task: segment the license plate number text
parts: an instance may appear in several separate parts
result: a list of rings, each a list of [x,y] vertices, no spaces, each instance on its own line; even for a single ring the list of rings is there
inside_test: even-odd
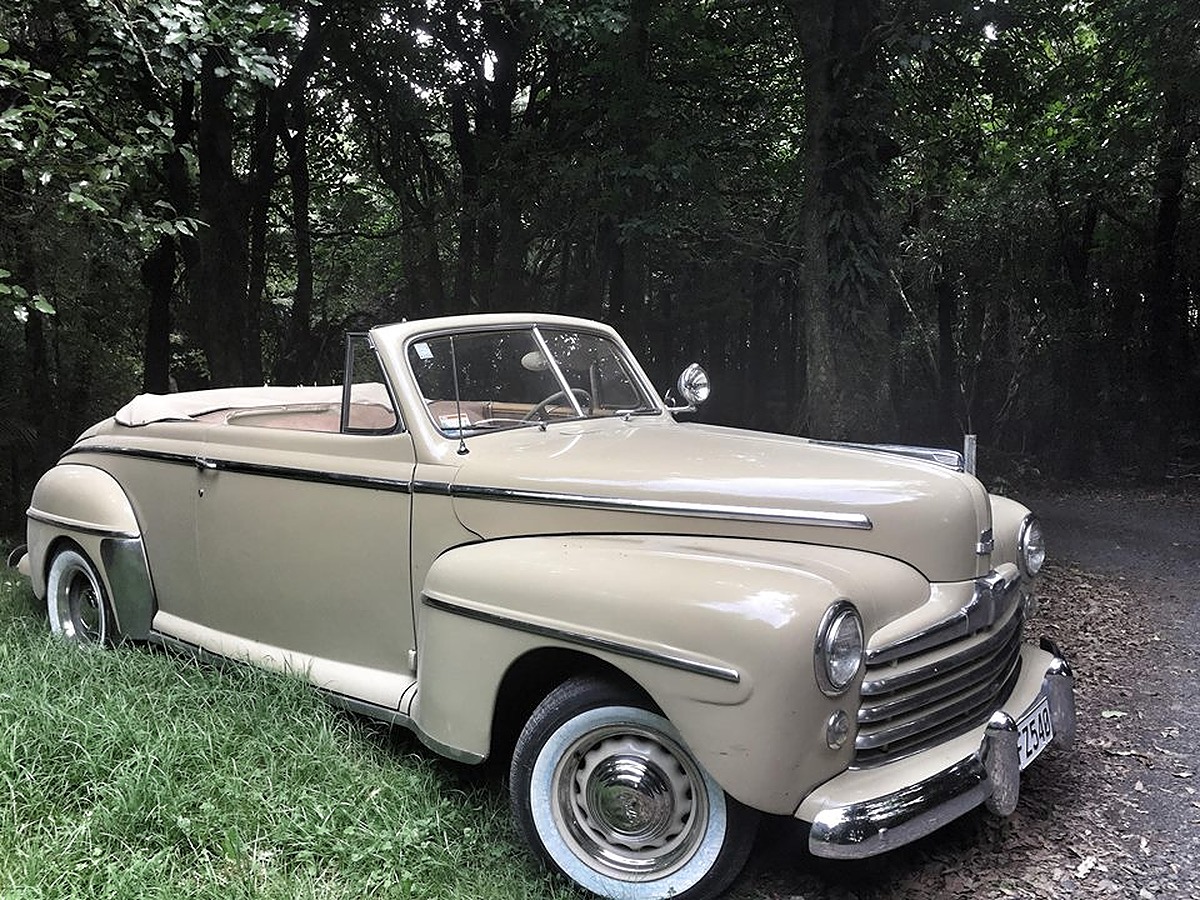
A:
[[[1035,760],[1050,743],[1054,736],[1052,719],[1048,700],[1044,697],[1018,722],[1017,731],[1019,766],[1022,770]]]

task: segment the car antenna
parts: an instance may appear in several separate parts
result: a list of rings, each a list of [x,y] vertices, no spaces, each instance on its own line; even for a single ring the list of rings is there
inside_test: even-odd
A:
[[[462,417],[458,374],[456,361],[454,335],[450,335],[450,350],[456,413],[460,443],[457,451],[458,455],[465,455],[470,452],[466,445]]]

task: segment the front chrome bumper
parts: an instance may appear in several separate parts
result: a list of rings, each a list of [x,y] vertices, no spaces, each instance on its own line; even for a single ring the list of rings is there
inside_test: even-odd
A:
[[[839,859],[856,859],[883,853],[921,838],[983,803],[1000,815],[1009,815],[1016,807],[1020,786],[1016,722],[1046,696],[1055,733],[1051,746],[1069,749],[1075,738],[1074,678],[1070,667],[1053,643],[1043,638],[1041,651],[1030,646],[1024,647],[1023,676],[1005,707],[993,714],[975,751],[927,771],[936,751],[927,751],[925,760],[907,760],[867,771],[851,769],[822,786],[801,804],[796,816],[811,819],[809,851],[816,856]],[[883,787],[907,782],[902,788],[879,791]],[[840,794],[853,799],[838,804]],[[805,809],[819,807],[810,817]]]

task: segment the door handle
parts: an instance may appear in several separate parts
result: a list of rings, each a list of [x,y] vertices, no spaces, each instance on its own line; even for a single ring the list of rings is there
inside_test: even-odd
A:
[[[202,457],[195,457],[195,463],[196,467],[201,470],[215,470],[219,467],[215,461]]]

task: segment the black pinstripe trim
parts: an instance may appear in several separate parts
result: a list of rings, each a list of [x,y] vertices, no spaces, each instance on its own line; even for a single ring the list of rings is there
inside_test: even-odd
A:
[[[672,654],[552,626],[548,626],[423,595],[422,600],[425,606],[462,617],[572,644],[640,660],[736,684],[740,682],[740,674],[736,669],[700,661]]]

